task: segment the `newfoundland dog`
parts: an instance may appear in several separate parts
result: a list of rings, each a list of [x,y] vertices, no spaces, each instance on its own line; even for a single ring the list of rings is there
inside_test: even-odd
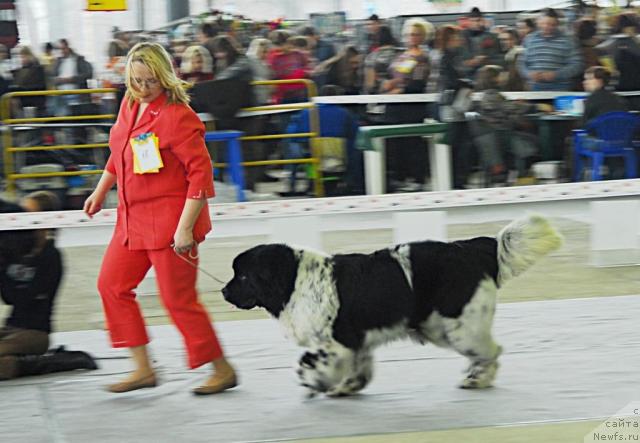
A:
[[[363,389],[373,377],[373,349],[390,341],[409,337],[420,343],[430,343],[450,348],[467,357],[471,363],[468,374],[459,387],[472,389],[490,387],[496,375],[501,347],[494,340],[491,332],[496,303],[496,291],[505,281],[522,273],[541,257],[559,248],[563,239],[542,216],[534,215],[511,222],[498,233],[497,238],[481,237],[453,242],[423,241],[402,244],[368,254],[342,254],[332,255],[282,244],[267,244],[254,247],[238,255],[233,262],[234,278],[221,290],[225,299],[242,310],[262,306],[283,325],[288,336],[307,350],[299,359],[297,371],[301,384],[313,393],[324,393],[330,396],[350,395]]]

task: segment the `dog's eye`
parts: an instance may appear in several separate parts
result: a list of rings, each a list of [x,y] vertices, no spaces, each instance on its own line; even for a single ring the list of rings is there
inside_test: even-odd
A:
[[[240,275],[239,278],[239,280],[243,281],[247,279],[248,278],[244,275]]]

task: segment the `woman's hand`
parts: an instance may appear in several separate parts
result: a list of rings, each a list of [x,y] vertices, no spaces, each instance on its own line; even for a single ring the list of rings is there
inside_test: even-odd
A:
[[[116,175],[111,173],[106,169],[105,169],[93,193],[86,199],[82,210],[91,218],[102,209],[102,205],[108,192],[116,182]]]
[[[87,215],[87,216],[91,218],[102,209],[102,206],[105,196],[98,193],[95,190],[84,202],[83,210]]]
[[[177,229],[174,235],[174,240],[173,247],[176,253],[182,254],[191,250],[194,244],[193,232],[189,229]]]

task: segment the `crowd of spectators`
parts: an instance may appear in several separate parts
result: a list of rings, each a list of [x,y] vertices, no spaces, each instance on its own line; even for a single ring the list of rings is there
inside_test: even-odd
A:
[[[640,22],[634,12],[626,12],[604,19],[595,10],[570,22],[557,10],[546,8],[534,18],[524,18],[508,26],[495,26],[475,7],[457,23],[435,26],[420,17],[405,20],[400,35],[395,35],[391,25],[373,14],[363,26],[366,41],[342,38],[338,44],[309,25],[286,29],[279,26],[255,26],[251,32],[239,34],[235,26],[226,26],[219,20],[198,25],[193,34],[165,41],[176,62],[175,69],[182,79],[195,84],[215,80],[236,80],[242,82],[273,79],[312,79],[318,87],[331,86],[341,95],[441,92],[440,103],[427,105],[419,103],[390,105],[381,111],[385,123],[406,123],[431,117],[450,122],[450,141],[456,153],[456,186],[462,187],[474,163],[501,177],[505,169],[513,169],[496,153],[491,154],[481,147],[468,146],[465,112],[473,110],[480,114],[484,129],[471,133],[474,139],[482,138],[487,129],[521,131],[520,112],[499,93],[506,91],[584,91],[583,76],[595,66],[609,72],[603,90],[640,91],[640,41],[637,36]],[[94,67],[64,39],[53,44],[47,43],[39,57],[27,46],[18,46],[12,59],[7,48],[0,47],[0,90],[86,89],[91,78],[96,78],[95,84],[119,89],[118,103],[124,89],[124,61],[129,48],[145,36],[116,30],[108,47],[107,66]],[[416,150],[403,149],[397,158],[390,159],[390,169],[400,182],[424,182],[427,160],[423,150],[415,140]],[[274,86],[259,86],[252,89],[250,104],[259,105],[301,102],[306,100],[306,88],[301,83]],[[70,104],[83,100],[78,96],[61,96],[48,101],[43,97],[28,97],[15,104],[15,113],[68,115]],[[473,90],[488,92],[484,102],[474,105],[464,98]],[[532,150],[528,142],[516,149],[516,157]],[[627,109],[638,109],[638,98],[627,100]],[[492,84],[480,81],[479,76],[492,75]],[[287,118],[274,124],[276,128],[286,128]],[[524,163],[519,159],[517,169],[521,170]],[[502,155],[511,150],[504,147]]]

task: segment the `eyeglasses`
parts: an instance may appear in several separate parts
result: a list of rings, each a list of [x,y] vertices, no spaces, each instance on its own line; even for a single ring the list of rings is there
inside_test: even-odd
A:
[[[149,89],[158,85],[159,83],[158,79],[153,78],[144,80],[135,78],[133,80],[138,87],[145,87]]]

